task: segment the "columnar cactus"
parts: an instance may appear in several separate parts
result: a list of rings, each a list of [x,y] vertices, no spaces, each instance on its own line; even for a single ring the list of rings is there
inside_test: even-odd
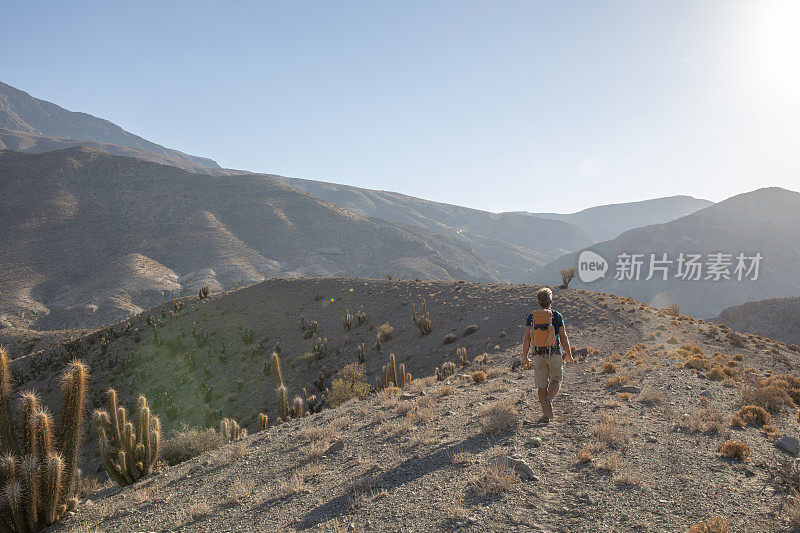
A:
[[[288,420],[290,413],[290,409],[288,399],[288,391],[283,381],[282,372],[280,362],[280,356],[274,352],[272,356],[273,366],[275,370],[276,384],[276,393],[278,398],[280,418],[284,421]]]
[[[109,411],[99,410],[94,411],[94,423],[98,438],[101,460],[108,474],[121,486],[126,486],[151,473],[159,457],[161,440],[161,425],[159,419],[151,414],[147,399],[141,394],[137,402],[137,415],[135,423],[127,420],[127,412],[124,407],[118,406],[116,390],[110,389],[105,393]]]
[[[365,354],[366,348],[365,343],[362,342],[357,348],[356,353],[358,362],[363,364],[364,362],[365,364]]]
[[[437,380],[441,381],[452,375],[456,374],[456,365],[452,362],[448,361],[441,366],[441,369],[436,367],[436,374]]]
[[[367,317],[362,303],[359,310],[357,313],[356,316],[357,325],[360,326],[365,322]]]
[[[467,352],[466,347],[461,347],[456,350],[456,353],[459,361],[462,366],[468,366],[469,362],[467,358]]]
[[[352,327],[353,320],[353,316],[349,311],[349,309],[346,309],[345,313],[342,320],[343,326],[344,331],[350,331]]]
[[[0,531],[18,533],[36,532],[58,521],[67,511],[76,509],[78,499],[74,497],[74,485],[78,475],[77,462],[80,450],[88,372],[86,366],[78,361],[72,362],[62,377],[63,407],[61,424],[55,433],[52,417],[41,404],[34,392],[23,392],[20,404],[22,433],[18,436],[11,412],[11,386],[9,360],[5,351],[0,347],[0,448],[4,454],[0,458]]]
[[[269,416],[264,413],[259,413],[258,424],[258,430],[259,432],[267,430],[268,426],[268,421],[269,421],[268,417]]]
[[[220,423],[220,433],[226,441],[233,442],[241,439],[247,437],[247,432],[246,428],[241,428],[235,420],[228,418],[223,418]]]
[[[312,347],[312,351],[316,358],[321,358],[327,356],[327,338],[323,338],[315,336],[313,340]]]
[[[413,312],[412,320],[418,328],[423,336],[431,332],[432,330],[432,324],[425,299],[423,299],[421,310],[419,315],[417,315],[416,308],[412,301],[412,314]]]
[[[295,418],[300,418],[304,416],[306,411],[305,408],[305,404],[303,398],[299,396],[295,396],[293,400],[292,407],[292,416]]]

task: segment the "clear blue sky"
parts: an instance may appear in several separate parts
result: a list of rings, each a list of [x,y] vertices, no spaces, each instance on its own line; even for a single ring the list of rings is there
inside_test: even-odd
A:
[[[800,190],[800,33],[800,1],[591,1],[583,2],[427,1],[173,2],[4,1],[0,7],[0,80],[61,106],[106,118],[139,135],[169,147],[215,159],[223,166],[390,190],[489,210],[572,211],[593,205],[682,193],[715,200],[770,184]]]

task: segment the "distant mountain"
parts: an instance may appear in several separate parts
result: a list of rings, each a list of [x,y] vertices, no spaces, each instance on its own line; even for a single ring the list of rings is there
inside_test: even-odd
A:
[[[687,196],[673,196],[642,201],[596,206],[571,214],[545,213],[532,213],[533,216],[564,221],[576,225],[592,236],[597,242],[613,239],[628,230],[654,224],[665,223],[695,212],[709,206],[712,202]]]
[[[117,155],[129,155],[162,163],[171,164],[188,170],[210,172],[221,168],[211,159],[189,155],[176,150],[169,149],[126,131],[109,121],[84,113],[69,111],[55,104],[35,98],[25,92],[0,82],[0,148],[29,152],[41,152],[81,145],[87,145]]]
[[[800,298],[778,298],[749,302],[724,309],[713,321],[723,323],[737,330],[760,335],[792,344],[800,344]]]
[[[600,243],[590,247],[607,261],[609,269],[604,278],[588,283],[575,279],[572,286],[629,296],[662,307],[672,303],[680,305],[683,311],[704,318],[716,316],[724,308],[750,301],[777,297],[800,296],[800,238],[800,193],[778,188],[766,188],[739,195],[668,223],[648,226],[628,231],[613,240]],[[736,256],[741,253],[748,257],[762,256],[757,280],[714,280],[715,275],[707,269],[715,253],[729,254],[733,257],[720,257],[722,264],[729,260],[728,275],[735,279]],[[560,282],[559,272],[561,268],[578,266],[579,252],[567,255],[537,270],[534,277],[536,282],[553,284]],[[620,254],[644,254],[640,280],[615,279]],[[701,254],[702,281],[678,279],[678,258],[681,254]],[[666,264],[668,279],[663,281],[663,272],[656,270],[651,280],[647,280],[651,252],[660,260],[666,252],[671,265]],[[745,265],[748,269],[752,262],[748,260]],[[705,279],[710,272],[713,279]]]
[[[585,231],[567,222],[540,218],[521,213],[494,213],[422,199],[394,192],[380,191],[339,184],[277,176],[272,177],[312,195],[365,216],[378,217],[401,224],[425,228],[431,231],[459,238],[486,258],[506,281],[530,281],[534,269],[566,253],[589,245],[594,241]]]
[[[355,275],[381,278],[388,274],[410,278],[500,281],[500,276],[487,261],[460,239],[362,216],[323,201],[270,178],[256,175],[214,176],[187,172],[176,167],[109,155],[86,147],[36,154],[0,150],[0,210],[0,288],[0,324],[48,329],[89,327],[119,319],[177,295],[195,291],[205,284],[215,291],[277,275]]]

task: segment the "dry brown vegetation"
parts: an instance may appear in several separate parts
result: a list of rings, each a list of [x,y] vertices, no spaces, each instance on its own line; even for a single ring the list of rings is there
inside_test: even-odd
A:
[[[719,449],[722,456],[728,458],[743,461],[748,461],[751,454],[751,448],[742,441],[732,440],[728,440],[720,444]]]
[[[479,422],[483,432],[490,434],[495,434],[515,428],[518,422],[518,412],[511,402],[506,401],[504,402],[497,402],[483,408],[479,414]]]

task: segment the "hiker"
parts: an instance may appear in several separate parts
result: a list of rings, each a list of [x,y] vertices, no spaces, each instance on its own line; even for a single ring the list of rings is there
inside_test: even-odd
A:
[[[533,368],[535,386],[538,390],[538,398],[542,408],[543,415],[538,422],[547,423],[553,418],[552,401],[559,392],[563,376],[563,363],[565,359],[570,366],[574,361],[569,341],[566,333],[563,316],[558,312],[551,309],[552,299],[552,290],[546,287],[537,291],[537,297],[540,308],[528,315],[524,332],[523,349],[523,368]],[[532,347],[533,351],[532,361],[528,357],[528,352]],[[566,357],[562,359],[562,346]]]

